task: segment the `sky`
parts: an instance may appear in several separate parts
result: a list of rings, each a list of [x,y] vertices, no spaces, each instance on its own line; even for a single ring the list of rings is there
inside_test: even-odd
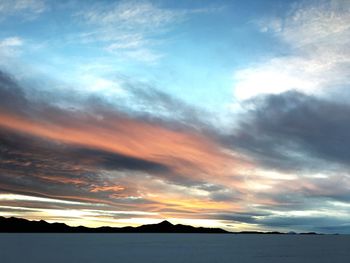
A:
[[[160,222],[164,219],[177,223],[208,227],[219,227],[232,231],[254,230],[259,231],[312,231],[326,233],[350,233],[350,2],[346,0],[290,1],[283,0],[211,1],[100,1],[0,0],[0,215],[94,227],[136,225]]]

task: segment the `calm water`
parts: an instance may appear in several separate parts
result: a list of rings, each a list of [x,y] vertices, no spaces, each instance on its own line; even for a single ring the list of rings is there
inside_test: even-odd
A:
[[[0,234],[0,262],[6,263],[17,262],[53,263],[74,262],[90,263],[115,262],[131,263],[142,262],[148,263],[167,262],[221,262],[236,262],[240,263],[255,262],[281,263],[285,262],[310,263],[314,262],[321,263],[350,262],[350,235],[328,236],[255,235],[182,234]]]

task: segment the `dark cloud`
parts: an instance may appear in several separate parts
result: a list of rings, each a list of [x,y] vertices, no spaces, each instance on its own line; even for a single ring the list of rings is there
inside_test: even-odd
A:
[[[137,157],[137,153],[132,155],[116,151],[110,151],[96,147],[84,145],[84,139],[76,135],[78,144],[47,138],[26,131],[34,128],[23,122],[26,127],[20,131],[2,126],[0,130],[0,189],[7,192],[72,200],[84,200],[125,206],[132,205],[145,205],[158,204],[155,200],[150,201],[144,198],[137,198],[142,184],[147,181],[163,181],[165,186],[170,184],[198,188],[206,186],[206,181],[201,178],[192,177],[189,172],[196,171],[202,168],[176,156],[168,156],[159,151],[157,159],[168,162],[158,162],[147,158]],[[180,102],[163,93],[149,87],[146,89],[129,87],[132,99],[140,104],[137,110],[123,108],[120,103],[111,104],[103,98],[91,96],[79,97],[77,93],[73,92],[68,97],[65,92],[54,94],[48,91],[32,88],[30,83],[23,87],[18,84],[15,79],[2,72],[0,78],[0,113],[9,116],[13,114],[27,121],[38,124],[46,130],[54,131],[60,129],[64,135],[66,127],[86,132],[93,135],[97,134],[99,141],[108,140],[111,136],[127,138],[126,147],[136,146],[142,150],[144,143],[150,143],[142,137],[144,124],[153,128],[145,133],[151,140],[157,140],[157,134],[148,135],[158,131],[158,126],[165,137],[174,134],[176,139],[180,138],[176,133],[168,132],[189,129],[193,131],[191,127],[196,121],[189,121],[196,118],[190,107],[183,106]],[[225,192],[222,186],[217,189],[205,189],[212,192],[211,200],[229,200],[233,194]],[[188,171],[179,173],[173,169],[172,161],[178,166],[191,167]],[[162,117],[151,117],[155,112],[169,112]],[[184,117],[182,122],[167,118],[172,113],[180,119]],[[161,191],[150,186],[143,191]],[[149,110],[139,110],[147,106]],[[175,145],[170,142],[171,148]],[[111,173],[106,176],[106,171]],[[170,152],[174,150],[169,148]]]
[[[224,139],[225,145],[229,144],[233,147],[238,147],[243,151],[254,157],[262,164],[274,169],[278,168],[293,171],[307,169],[318,171],[327,170],[331,168],[330,164],[350,166],[350,142],[349,138],[350,130],[350,105],[327,100],[293,91],[275,95],[262,96],[250,101],[250,105],[253,109],[244,115],[239,127],[232,136],[229,136]]]
[[[183,128],[192,128],[198,130],[210,130],[210,121],[211,114],[203,109],[199,109],[191,106],[180,100],[148,85],[140,83],[132,83],[125,86],[130,96],[132,103],[137,105],[134,110],[134,114],[144,120],[160,122],[167,127],[176,129]],[[130,107],[126,107],[130,113]],[[205,119],[201,117],[205,115]]]
[[[25,95],[23,91],[20,87],[10,75],[6,74],[0,70],[0,107],[1,111],[12,112],[23,112],[23,109],[28,109],[29,105],[25,97]]]
[[[0,207],[0,212],[7,212],[14,213],[18,213],[22,214],[27,213],[40,212],[40,209],[29,209],[23,208],[19,209],[17,208],[13,208],[9,206],[5,207]]]
[[[323,233],[339,233],[337,232],[346,233],[350,233],[350,229],[347,218],[331,216],[322,215],[318,216],[287,216],[273,216],[265,217],[260,219],[255,223],[257,223],[265,228],[281,228],[291,230],[291,229],[303,232],[312,231]]]
[[[350,234],[350,224],[346,223],[343,223],[338,225],[333,222],[328,222],[330,223],[326,226],[321,226],[315,227],[315,230],[321,233],[333,233],[333,234],[337,233],[346,234]]]
[[[236,202],[241,200],[242,198],[242,193],[241,193],[238,191],[233,190],[225,188],[226,187],[220,187],[223,189],[219,190],[213,191],[210,192],[210,196],[211,200],[215,201],[224,202]]]
[[[90,117],[106,118],[119,116],[153,124],[161,125],[167,128],[177,130],[186,130],[191,129],[206,132],[212,130],[210,123],[211,114],[188,104],[143,82],[137,82],[126,76],[118,75],[118,79],[123,83],[123,89],[127,92],[123,97],[111,99],[102,95],[98,95],[81,92],[67,85],[58,84],[52,81],[43,83],[32,81],[18,81],[12,76],[0,70],[0,108],[2,111],[15,113],[31,118],[48,121],[54,116],[56,121],[62,121],[68,118],[74,118],[71,114],[80,115],[79,118]],[[58,86],[62,87],[59,89],[47,89],[47,86]]]
[[[156,133],[158,128],[181,133],[199,134],[210,137],[215,133],[208,123],[200,118],[201,113],[199,109],[194,108],[171,96],[143,83],[136,82],[123,75],[124,85],[128,95],[112,102],[105,98],[92,95],[88,95],[64,88],[53,91],[48,89],[35,87],[41,85],[37,83],[20,82],[25,86],[22,86],[12,77],[0,70],[0,113],[4,113],[9,115],[14,114],[26,120],[33,121],[39,125],[45,126],[53,130],[64,127],[79,129],[96,134],[102,134],[106,132],[110,135],[129,137],[128,125],[132,124],[130,130],[134,136],[125,144],[129,145],[143,143],[142,133],[144,125],[149,124],[156,128],[150,131]],[[156,174],[170,181],[184,185],[195,185],[199,186],[203,184],[202,180],[191,178],[188,173],[171,173],[172,167],[162,163],[116,152],[112,153],[101,149],[74,146],[70,148],[61,147],[60,153],[61,157],[65,154],[79,161],[86,160],[98,162],[95,166],[102,169],[119,170],[133,170]],[[203,168],[181,158],[172,157],[177,164],[187,167],[200,170]],[[138,131],[135,123],[141,124]],[[154,134],[152,139],[156,140],[158,135]],[[37,143],[31,150],[36,151]],[[140,133],[139,138],[135,138],[136,133]],[[33,141],[32,137],[24,140]],[[150,144],[149,140],[143,142]],[[205,114],[207,119],[210,114]],[[11,134],[6,139],[11,139]],[[158,153],[160,159],[162,153]],[[58,147],[54,150],[58,152]],[[161,138],[165,138],[164,134]]]
[[[301,229],[313,229],[335,225],[338,219],[312,217],[302,222],[303,217],[277,216],[272,212],[285,212],[321,209],[332,211],[337,208],[326,203],[330,201],[349,202],[350,181],[346,169],[349,165],[350,143],[350,106],[295,92],[259,97],[249,102],[252,109],[247,112],[235,130],[229,136],[224,135],[201,116],[201,112],[170,96],[155,89],[130,82],[126,87],[128,94],[127,99],[111,103],[103,97],[81,96],[73,91],[68,97],[67,92],[53,93],[20,86],[12,77],[0,72],[0,113],[6,117],[12,114],[22,119],[23,129],[6,128],[6,123],[0,129],[0,191],[35,196],[104,204],[111,209],[138,209],[168,214],[239,222],[264,227],[292,227],[295,218],[295,225]],[[287,181],[251,176],[247,172],[235,175],[235,163],[223,153],[221,146],[226,147],[238,154],[243,153],[256,161],[257,165],[292,173],[301,173],[298,178]],[[257,184],[270,184],[273,180],[273,187],[266,190],[255,190],[249,193],[250,201],[260,205],[254,212],[219,213],[213,204],[216,213],[206,214],[211,209],[205,209],[206,201],[219,204],[237,203],[237,207],[246,205],[249,180],[256,180]],[[41,203],[18,201],[1,201],[10,208],[15,203],[24,208],[57,209],[81,208],[78,204]],[[195,209],[196,215],[171,199],[200,200],[200,192],[205,190],[206,196],[202,206]],[[326,172],[323,176],[313,178],[305,176],[307,170],[313,173]],[[230,174],[221,172],[226,166],[230,167]],[[147,197],[147,193],[157,193],[157,198]],[[46,136],[47,132],[56,132],[54,137]],[[108,214],[104,216],[119,218],[119,215]],[[43,129],[46,133],[37,133],[35,129]],[[73,141],[63,136],[76,136]],[[87,204],[84,208],[95,208]],[[148,147],[156,147],[151,152]]]
[[[29,119],[39,119],[45,123],[55,122],[56,123],[74,123],[87,121],[94,122],[98,125],[99,118],[105,118],[112,117],[117,120],[126,113],[117,110],[118,103],[113,106],[101,98],[93,96],[90,96],[84,99],[80,98],[78,93],[72,92],[69,97],[64,93],[53,94],[47,91],[39,91],[31,88],[25,89],[18,84],[14,78],[0,70],[0,112],[13,113],[19,114]],[[4,130],[2,133],[1,149],[7,146],[14,149],[19,149],[24,148],[25,151],[34,153],[40,150],[46,150],[40,146],[47,146],[47,153],[53,151],[60,156],[68,155],[69,159],[84,160],[86,164],[94,162],[95,166],[106,169],[120,170],[124,169],[145,171],[146,172],[169,172],[169,168],[162,164],[142,159],[95,149],[82,148],[64,145],[43,140],[39,142],[32,137],[20,137],[18,133],[13,133],[9,130]],[[138,98],[143,104],[153,105],[156,111],[160,111],[160,107],[164,109],[165,105],[172,105],[179,110],[180,107],[175,107],[175,102],[170,97],[163,93],[150,88],[146,90],[138,89],[139,94]],[[59,107],[65,103],[81,107],[89,112],[76,111],[74,108],[65,108]],[[133,92],[133,97],[136,97],[136,91],[130,87]],[[16,159],[14,156],[8,158]]]
[[[26,135],[21,134],[11,131],[2,129],[0,132],[0,170],[1,184],[3,187],[7,184],[8,189],[14,188],[23,187],[34,192],[38,191],[58,195],[63,193],[67,195],[71,194],[75,195],[84,189],[88,191],[93,186],[101,186],[105,184],[105,179],[101,177],[100,170],[123,171],[138,171],[155,174],[160,173],[170,173],[169,168],[159,163],[100,150],[77,147],[53,142]]]
[[[350,229],[347,218],[341,216],[327,215],[305,215],[303,216],[291,215],[286,212],[284,216],[281,212],[278,216],[271,211],[267,211],[265,212],[251,212],[231,213],[233,214],[226,213],[211,215],[206,215],[210,218],[236,223],[243,223],[252,225],[258,228],[267,230],[272,229],[279,229],[282,231],[289,231],[293,230],[299,232],[304,232],[313,231],[321,233],[350,233]]]
[[[259,217],[266,216],[270,215],[270,213],[264,212],[237,212],[235,213],[223,213],[212,215],[213,218],[221,220],[237,222],[252,224],[258,224],[258,222],[257,222]]]
[[[237,198],[237,193],[232,191],[227,192],[225,187],[218,185],[209,185],[204,181],[195,179],[176,173],[169,167],[161,163],[101,150],[65,144],[28,135],[5,129],[0,129],[0,176],[1,180],[0,187],[8,191],[17,191],[28,194],[40,193],[55,196],[65,195],[72,196],[97,196],[109,199],[109,195],[114,191],[98,192],[94,193],[88,192],[94,188],[112,185],[111,178],[106,178],[104,173],[110,171],[115,182],[124,185],[128,188],[121,192],[132,195],[136,191],[130,183],[140,182],[146,178],[150,180],[162,180],[167,183],[186,186],[210,191],[212,200],[221,201]],[[145,200],[131,200],[126,199],[125,202],[145,202]],[[125,179],[124,171],[128,175]],[[122,202],[122,195],[118,201]]]
[[[68,147],[64,149],[64,153],[72,158],[76,158],[76,160],[81,160],[82,163],[86,163],[96,168],[104,169],[109,170],[123,170],[140,171],[152,173],[164,173],[171,172],[170,168],[162,164],[142,159],[105,151],[101,150],[82,148],[76,148]]]

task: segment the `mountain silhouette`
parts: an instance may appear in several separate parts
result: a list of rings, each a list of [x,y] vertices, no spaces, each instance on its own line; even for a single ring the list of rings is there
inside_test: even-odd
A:
[[[63,223],[49,223],[43,220],[37,221],[31,221],[24,219],[12,217],[8,218],[0,217],[0,232],[15,233],[231,233],[219,228],[213,228],[195,227],[187,225],[177,224],[175,225],[165,220],[157,224],[150,224],[133,227],[130,226],[117,228],[118,227],[105,227],[91,228],[82,226],[74,227],[69,226]]]
[[[12,217],[8,218],[0,216],[0,233],[73,233],[205,233],[228,234],[289,234],[312,235],[318,235],[318,233],[313,232],[297,233],[292,231],[285,233],[273,231],[273,232],[246,231],[236,232],[229,232],[220,228],[216,228],[194,227],[189,225],[173,224],[166,220],[163,221],[157,224],[149,224],[136,227],[126,226],[128,227],[110,227],[106,226],[95,228],[91,228],[82,226],[72,227],[62,223],[49,223],[43,220],[37,221],[32,221],[20,218]]]

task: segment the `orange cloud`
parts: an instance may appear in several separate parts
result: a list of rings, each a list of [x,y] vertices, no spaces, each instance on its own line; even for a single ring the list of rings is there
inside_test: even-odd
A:
[[[87,184],[87,182],[80,178],[71,178],[60,176],[54,175],[56,176],[52,176],[38,175],[39,178],[56,183],[69,184],[79,185],[83,185]]]
[[[204,178],[212,180],[214,182],[219,182],[226,176],[230,177],[225,181],[234,180],[232,174],[236,170],[249,165],[247,162],[243,162],[226,153],[210,138],[194,131],[177,131],[166,128],[156,124],[152,124],[141,121],[118,116],[109,117],[108,119],[100,119],[72,113],[71,118],[58,118],[55,120],[56,115],[49,121],[42,121],[30,120],[14,115],[0,113],[0,126],[35,136],[41,137],[70,144],[94,148],[151,161],[163,164],[171,168],[174,172],[195,178]]]
[[[240,170],[249,168],[251,164],[236,157],[231,153],[224,151],[220,144],[212,138],[193,129],[172,129],[156,123],[150,123],[117,115],[101,118],[97,118],[91,115],[85,115],[74,112],[62,112],[63,116],[56,113],[49,117],[45,116],[45,120],[41,119],[29,119],[22,116],[0,113],[0,126],[18,132],[66,144],[101,150],[157,163],[168,167],[171,172],[163,176],[179,176],[211,185],[219,185],[224,188],[244,190],[245,184],[244,180],[238,175]],[[112,171],[107,180],[101,185],[96,185],[83,177],[73,178],[56,176],[36,175],[42,179],[55,183],[72,184],[80,191],[75,197],[74,192],[68,192],[61,195],[46,193],[52,197],[67,200],[75,200],[81,202],[97,203],[112,208],[125,211],[132,210],[156,212],[160,217],[189,218],[194,218],[203,213],[216,213],[222,211],[241,211],[243,208],[241,203],[230,200],[214,200],[210,195],[210,190],[197,190],[185,185],[177,188],[171,184],[171,177],[168,182],[159,183],[159,177],[148,178],[147,176],[138,177],[135,182],[132,176],[119,179]],[[91,160],[79,159],[77,170],[82,169],[79,165],[83,165]],[[164,173],[168,171],[159,171]]]
[[[111,186],[96,186],[91,189],[90,192],[103,192],[107,191],[114,192],[119,192],[125,190],[125,187],[123,187],[118,185],[115,185]]]

